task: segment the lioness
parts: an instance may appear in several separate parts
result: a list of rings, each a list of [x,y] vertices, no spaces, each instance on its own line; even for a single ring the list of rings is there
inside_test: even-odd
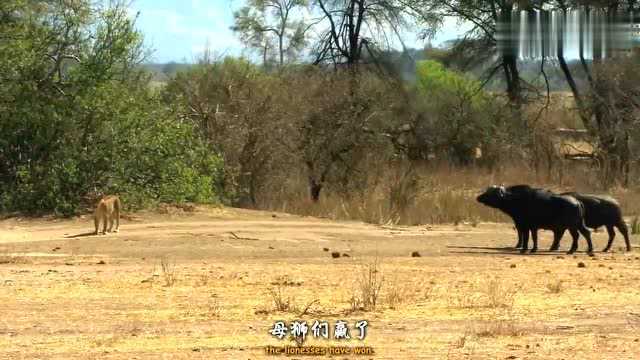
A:
[[[114,232],[118,232],[119,228],[119,223],[121,204],[119,197],[115,195],[107,195],[100,200],[97,205],[94,213],[95,231],[95,235],[99,234],[99,227],[101,219],[103,224],[102,234],[106,234],[107,230],[107,222],[109,222],[109,232],[113,231],[114,219],[116,224]]]

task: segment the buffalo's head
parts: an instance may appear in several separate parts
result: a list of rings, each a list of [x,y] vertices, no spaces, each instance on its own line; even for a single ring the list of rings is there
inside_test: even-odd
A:
[[[487,206],[495,208],[499,208],[505,201],[507,196],[507,192],[504,186],[498,186],[494,185],[489,187],[481,194],[477,197],[477,201]]]

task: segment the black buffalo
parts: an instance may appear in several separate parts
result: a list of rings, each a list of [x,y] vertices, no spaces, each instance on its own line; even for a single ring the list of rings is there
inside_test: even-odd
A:
[[[584,206],[573,197],[566,195],[558,195],[542,189],[533,188],[527,185],[517,185],[509,187],[497,186],[491,186],[483,193],[477,197],[477,201],[487,206],[501,210],[512,218],[515,224],[522,253],[526,252],[528,245],[529,232],[531,232],[533,243],[532,252],[537,251],[537,229],[545,229],[554,231],[554,241],[568,229],[573,237],[573,242],[568,254],[576,252],[579,234],[583,235],[587,241],[589,254],[594,253],[589,230],[586,227],[584,221]]]
[[[627,226],[623,219],[621,209],[618,202],[613,198],[609,196],[599,195],[582,194],[573,192],[561,193],[561,195],[568,195],[573,197],[580,201],[583,205],[585,210],[584,221],[586,226],[590,228],[597,228],[602,226],[606,227],[609,237],[607,245],[602,251],[607,252],[611,247],[615,234],[614,227],[617,227],[624,237],[626,245],[627,251],[631,251],[631,247],[629,239]],[[564,231],[559,236],[555,236],[550,250],[557,250]]]

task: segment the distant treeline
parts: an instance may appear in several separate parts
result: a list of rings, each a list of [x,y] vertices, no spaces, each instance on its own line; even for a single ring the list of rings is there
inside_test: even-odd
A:
[[[435,48],[417,49],[410,48],[405,51],[384,51],[382,61],[396,74],[406,81],[414,82],[416,74],[416,62],[427,59],[438,59],[443,50]],[[143,63],[142,67],[152,73],[152,81],[166,82],[180,71],[184,71],[195,65],[192,63],[170,62],[166,63]],[[546,84],[541,69],[540,61],[526,60],[528,61],[519,61],[520,76],[526,81],[535,86],[546,89]],[[546,60],[544,69],[549,85],[549,91],[571,91],[561,71],[557,62]],[[493,76],[485,85],[485,89],[493,92],[505,90],[506,84],[500,73]],[[481,81],[486,81],[489,68],[488,64],[480,64],[466,71],[471,75]],[[568,66],[573,69],[576,75],[575,79],[580,87],[587,80],[585,74],[580,71],[580,61],[569,61]]]

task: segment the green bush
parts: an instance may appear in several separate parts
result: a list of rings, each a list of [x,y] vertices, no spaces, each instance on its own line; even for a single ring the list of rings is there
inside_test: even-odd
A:
[[[8,0],[0,3],[0,13],[6,15],[0,23],[0,33],[8,35],[0,45],[0,127],[0,210],[33,213],[52,212],[65,215],[73,214],[92,204],[88,195],[95,192],[120,194],[127,208],[140,208],[159,201],[174,202],[191,201],[204,202],[219,202],[222,167],[221,157],[204,143],[189,122],[182,122],[149,86],[149,76],[138,68],[144,57],[142,38],[127,14],[125,3],[116,1],[105,7],[86,1],[54,3],[46,6],[20,0]]]
[[[436,61],[428,60],[417,62],[417,89],[422,98],[418,105],[420,112],[424,114],[424,121],[416,127],[423,135],[423,141],[428,144],[436,155],[443,155],[456,164],[468,164],[476,159],[478,148],[482,153],[482,161],[497,163],[510,143],[518,143],[513,141],[515,126],[507,120],[509,115],[504,105],[481,88],[480,82],[461,73],[447,69]]]

